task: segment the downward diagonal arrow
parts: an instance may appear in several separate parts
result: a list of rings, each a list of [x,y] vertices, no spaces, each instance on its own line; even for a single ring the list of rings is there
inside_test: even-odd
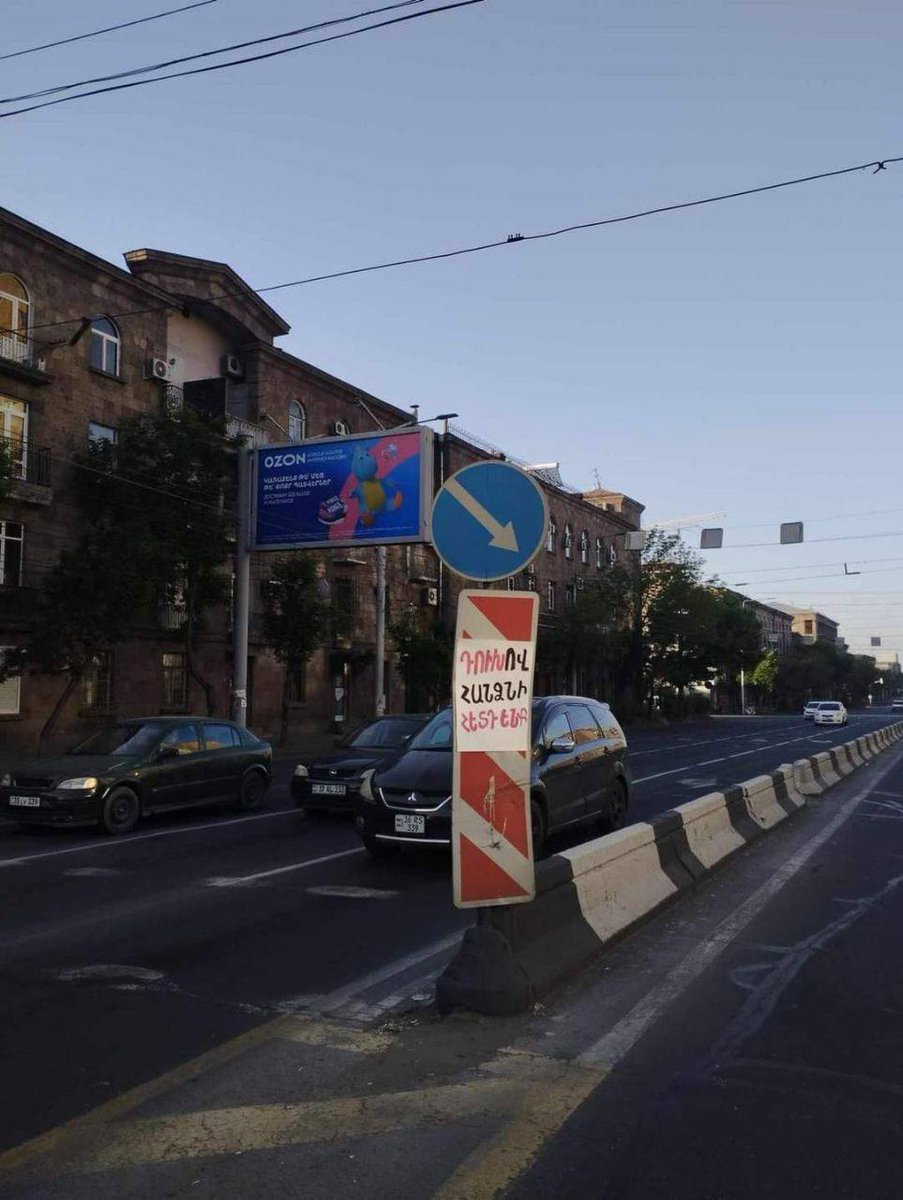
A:
[[[490,546],[517,553],[519,549],[513,525],[510,521],[503,525],[465,488],[454,477],[445,482],[445,487],[449,494],[462,505],[471,516],[491,534]]]

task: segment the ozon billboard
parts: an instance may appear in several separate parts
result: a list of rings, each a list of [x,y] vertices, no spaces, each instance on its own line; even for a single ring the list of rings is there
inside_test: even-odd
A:
[[[431,430],[424,428],[316,439],[292,445],[258,448],[255,454],[253,549],[323,548],[427,541],[433,486],[433,447]]]

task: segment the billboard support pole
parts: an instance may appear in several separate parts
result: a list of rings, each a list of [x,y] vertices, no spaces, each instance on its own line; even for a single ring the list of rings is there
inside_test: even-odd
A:
[[[238,450],[237,527],[236,531],[235,576],[233,624],[233,682],[231,699],[232,717],[236,724],[244,728],[247,722],[248,646],[250,598],[250,519],[251,497],[251,457],[253,452],[243,440]]]
[[[375,716],[383,716],[386,709],[385,691],[385,644],[387,551],[386,545],[379,545],[377,549],[377,576],[375,662]]]

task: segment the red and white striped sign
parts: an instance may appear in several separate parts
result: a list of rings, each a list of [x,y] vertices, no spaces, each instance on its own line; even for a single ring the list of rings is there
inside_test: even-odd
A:
[[[537,593],[467,590],[459,595],[453,681],[454,751],[452,824],[454,903],[459,907],[509,904],[533,899],[535,886],[530,815],[531,711],[539,599]]]

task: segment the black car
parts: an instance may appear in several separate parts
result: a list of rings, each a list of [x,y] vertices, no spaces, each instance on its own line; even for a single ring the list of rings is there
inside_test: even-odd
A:
[[[228,721],[195,717],[152,717],[123,720],[101,729],[63,757],[35,761],[0,780],[0,812],[22,824],[46,824],[62,826],[100,825],[109,834],[129,833],[142,815],[233,799],[243,811],[258,808],[271,781],[272,747],[249,731]]]
[[[622,825],[630,796],[630,777],[625,736],[607,704],[583,697],[555,696],[534,699],[532,710],[533,750],[532,761],[531,810],[534,856],[539,857],[548,834],[582,822],[599,821],[610,831]],[[363,842],[372,855],[383,857],[404,845],[450,845],[451,838],[452,746],[452,714],[449,708],[433,717],[403,752],[366,775],[361,786],[356,827]]]
[[[405,714],[381,717],[360,728],[340,742],[340,748],[336,753],[319,756],[295,767],[291,785],[292,796],[298,806],[304,810],[354,811],[357,804],[361,778],[366,771],[397,755],[423,727],[430,718],[426,715]]]

